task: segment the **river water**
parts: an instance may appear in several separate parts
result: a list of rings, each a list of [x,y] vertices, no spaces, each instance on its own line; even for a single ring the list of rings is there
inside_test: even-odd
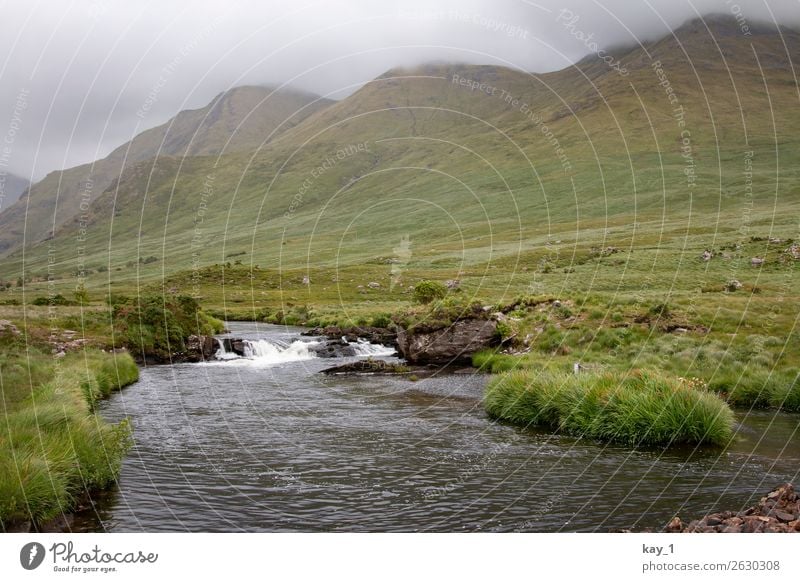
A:
[[[314,358],[299,340],[299,329],[232,322],[232,336],[249,338],[256,351],[251,356],[210,363],[152,367],[142,370],[140,381],[103,402],[102,415],[113,422],[129,416],[135,428],[135,445],[124,462],[118,487],[97,499],[95,509],[78,514],[73,531],[611,531],[662,527],[674,514],[693,519],[713,510],[745,508],[778,483],[797,480],[800,463],[800,416],[768,412],[740,412],[737,442],[727,450],[636,450],[504,425],[491,421],[483,411],[481,399],[487,376],[473,373],[440,374],[414,381],[404,377],[350,377],[321,375],[319,371],[343,360]]]

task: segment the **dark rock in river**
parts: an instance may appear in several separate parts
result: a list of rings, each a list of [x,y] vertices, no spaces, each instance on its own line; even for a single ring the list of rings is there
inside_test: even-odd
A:
[[[743,511],[736,513],[728,511],[711,514],[701,519],[692,521],[687,524],[683,522],[677,517],[673,518],[665,529],[666,532],[695,533],[713,532],[730,533],[793,533],[800,532],[800,497],[795,491],[791,484],[787,483],[774,489],[766,496],[761,498],[758,504]]]
[[[322,373],[334,375],[343,374],[351,375],[366,374],[404,374],[409,372],[408,368],[400,364],[387,362],[382,360],[367,359],[349,363],[323,370]]]
[[[472,354],[484,348],[497,344],[497,318],[485,319],[476,318],[459,320],[448,326],[440,329],[420,331],[404,329],[399,329],[397,337],[397,345],[399,353],[410,363],[439,364],[470,361]]]
[[[320,344],[313,346],[309,346],[309,351],[312,351],[316,353],[317,357],[324,358],[330,358],[351,357],[357,355],[357,353],[354,347],[340,340],[340,341],[321,342]]]

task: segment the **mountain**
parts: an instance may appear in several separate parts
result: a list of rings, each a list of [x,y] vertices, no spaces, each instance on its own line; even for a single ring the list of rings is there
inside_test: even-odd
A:
[[[330,101],[311,94],[286,88],[278,90],[266,87],[244,86],[221,93],[204,108],[180,112],[168,122],[143,132],[127,143],[117,148],[102,160],[61,171],[52,172],[39,182],[33,185],[25,198],[7,209],[0,217],[0,254],[8,253],[22,244],[23,239],[30,243],[52,236],[53,231],[89,207],[94,200],[128,168],[140,162],[160,156],[186,157],[198,155],[218,155],[229,152],[256,150],[317,111],[329,105]]]
[[[37,279],[46,274],[49,248],[61,283],[71,284],[77,271],[112,271],[89,280],[89,284],[131,286],[238,257],[249,264],[289,272],[309,272],[316,293],[335,294],[370,280],[389,286],[389,263],[402,241],[409,248],[402,268],[419,276],[468,279],[480,289],[502,290],[531,279],[522,273],[608,246],[643,249],[704,247],[743,236],[792,236],[800,206],[800,116],[794,115],[800,96],[791,63],[800,58],[800,34],[791,29],[756,26],[745,36],[734,18],[715,17],[688,22],[660,40],[637,47],[613,49],[625,73],[594,56],[559,71],[539,74],[495,66],[441,63],[388,71],[345,99],[322,108],[259,148],[186,158],[164,157],[129,165],[93,203],[84,221],[65,222],[56,234],[56,244],[32,246],[26,253],[26,273]],[[22,262],[17,252],[0,267],[2,276],[19,276]],[[271,291],[253,288],[248,301],[261,302]],[[674,287],[696,285],[694,277],[673,280]],[[591,275],[573,285],[592,283]],[[208,292],[225,293],[219,284]]]
[[[25,191],[30,186],[30,182],[26,179],[11,173],[0,171],[0,213],[14,203]]]

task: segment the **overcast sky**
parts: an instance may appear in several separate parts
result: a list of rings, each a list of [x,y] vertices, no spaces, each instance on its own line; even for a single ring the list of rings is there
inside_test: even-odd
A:
[[[556,20],[563,8],[580,17],[576,27],[606,46],[658,38],[691,17],[740,10],[747,19],[772,21],[795,25],[800,18],[800,0],[372,0],[307,2],[303,0],[135,0],[0,0],[3,32],[0,38],[0,157],[1,168],[37,180],[49,172],[100,158],[141,131],[164,122],[182,109],[203,107],[219,92],[236,85],[285,83],[339,99],[393,66],[436,60],[499,64],[537,72],[562,69],[587,54],[587,48]]]

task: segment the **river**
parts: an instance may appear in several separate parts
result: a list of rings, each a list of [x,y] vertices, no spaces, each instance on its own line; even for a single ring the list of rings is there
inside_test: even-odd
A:
[[[475,373],[445,373],[413,381],[404,377],[375,376],[353,377],[320,375],[319,371],[343,360],[315,358],[297,341],[302,330],[261,324],[231,323],[232,334],[260,347],[252,357],[205,363],[143,368],[140,381],[102,403],[101,414],[113,422],[129,416],[135,428],[135,445],[124,462],[118,487],[98,497],[94,509],[77,514],[72,531],[529,531],[533,532],[638,530],[662,527],[673,515],[694,519],[710,511],[748,507],[773,486],[797,479],[800,466],[800,416],[765,411],[736,413],[740,422],[736,442],[726,450],[635,450],[491,422],[482,409],[481,399],[487,376]]]

